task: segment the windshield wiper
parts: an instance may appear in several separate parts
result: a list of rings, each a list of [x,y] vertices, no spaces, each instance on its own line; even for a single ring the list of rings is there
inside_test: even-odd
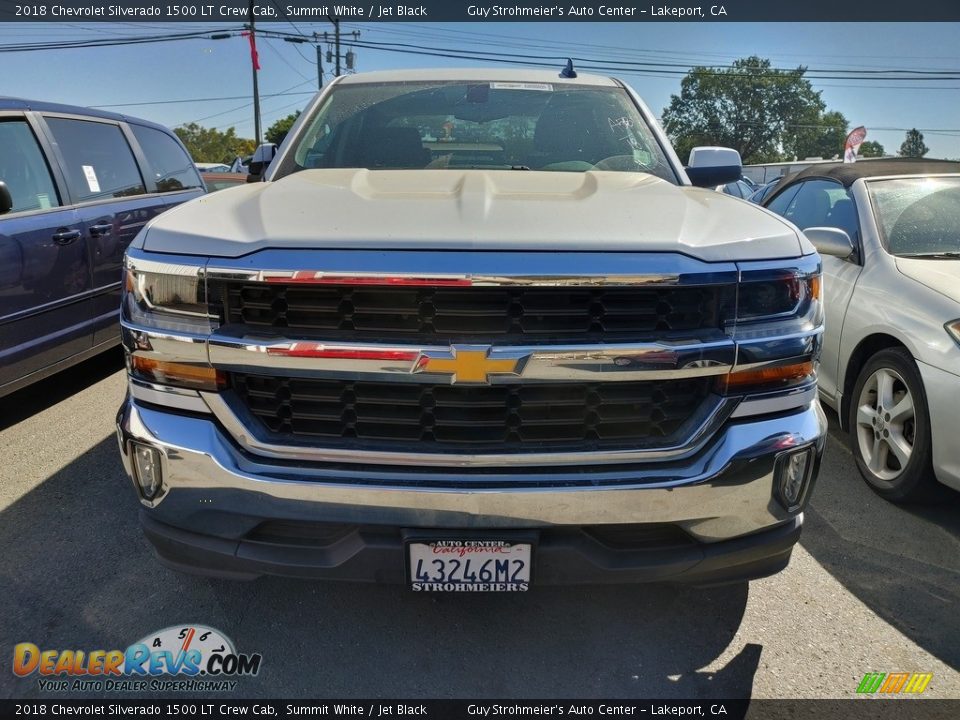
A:
[[[510,170],[526,171],[530,171],[532,169],[531,168],[525,165],[511,165]]]
[[[915,259],[960,259],[960,251],[943,251],[945,252],[922,253],[900,254],[901,257]]]

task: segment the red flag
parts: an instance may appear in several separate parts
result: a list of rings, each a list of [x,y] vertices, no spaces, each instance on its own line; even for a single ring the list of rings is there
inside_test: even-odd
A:
[[[260,69],[259,57],[256,45],[255,35],[249,31],[245,31],[240,34],[249,39],[251,58],[253,69],[259,71]]]
[[[846,138],[844,148],[844,163],[852,163],[856,162],[858,152],[860,147],[867,135],[866,127],[860,126],[851,131]]]

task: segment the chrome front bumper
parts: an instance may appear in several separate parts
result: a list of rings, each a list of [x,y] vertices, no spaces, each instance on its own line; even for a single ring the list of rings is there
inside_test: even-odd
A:
[[[677,525],[700,543],[712,543],[756,533],[799,519],[803,508],[788,513],[774,497],[774,464],[778,454],[810,445],[816,449],[815,475],[824,444],[826,421],[817,401],[788,414],[731,421],[695,456],[673,461],[544,472],[539,483],[510,485],[505,469],[470,471],[469,484],[452,469],[436,472],[426,468],[370,469],[264,458],[245,454],[211,418],[163,411],[128,397],[118,415],[117,426],[121,453],[127,473],[131,475],[130,441],[140,442],[161,450],[162,493],[152,502],[141,499],[147,519],[176,529],[239,541],[263,521],[321,522],[423,529],[504,530],[633,523],[668,523]]]

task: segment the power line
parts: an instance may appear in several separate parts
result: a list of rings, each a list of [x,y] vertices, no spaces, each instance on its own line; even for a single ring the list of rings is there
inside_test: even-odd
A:
[[[120,103],[93,105],[87,106],[92,108],[101,109],[143,106],[207,102],[224,101],[246,99],[250,97],[249,95],[239,95],[235,96],[207,97],[197,98],[175,99],[126,103]],[[263,94],[264,98],[299,95],[311,95],[316,94],[312,91],[289,92],[285,91],[271,94]],[[314,82],[310,79],[292,87],[300,87],[309,82]]]
[[[145,35],[120,37],[100,38],[73,41],[13,43],[0,46],[0,52],[7,53],[86,48],[97,47],[107,47],[123,45],[133,45],[193,39],[211,39],[211,35],[233,33],[233,29],[225,28],[160,35],[146,36]]]
[[[565,40],[561,43],[537,40],[532,38],[454,29],[450,28],[438,28],[412,23],[404,23],[402,28],[378,26],[365,27],[369,32],[393,34],[421,39],[426,38],[452,39],[450,35],[463,36],[456,38],[470,44],[501,47],[508,45],[515,47],[542,49],[554,49],[564,53],[563,58],[569,56],[570,47],[576,47],[607,52],[616,51],[618,55],[627,55],[637,57],[649,57],[661,59],[665,56],[686,57],[737,58],[737,54],[727,53],[714,53],[703,51],[692,53],[663,48],[651,48],[643,49],[605,44],[585,43]],[[861,55],[850,54],[838,55],[826,55],[818,53],[819,58],[881,58],[888,61],[889,56]],[[960,56],[907,56],[897,55],[898,59],[927,59],[960,61]],[[796,57],[805,58],[809,55],[774,53],[771,57]],[[689,65],[707,64],[694,59]],[[851,65],[851,67],[877,67],[874,65]],[[352,27],[362,27],[355,23],[343,23]],[[960,72],[956,70],[946,70],[950,72]]]
[[[573,60],[585,69],[642,73],[653,72],[663,75],[686,75],[695,68],[700,74],[747,79],[777,79],[802,74],[807,79],[842,80],[869,80],[880,74],[895,76],[876,78],[882,80],[914,81],[921,80],[960,80],[960,70],[931,72],[907,70],[820,70],[805,68],[765,68],[745,66],[690,66],[678,63],[667,63],[644,61],[620,61],[612,59],[578,57],[574,55]],[[522,65],[534,65],[554,67],[556,63],[565,61],[569,56],[532,55],[489,51],[478,51],[418,45],[409,43],[388,43],[376,41],[364,40],[354,42],[355,46],[384,51]],[[748,70],[755,69],[759,71],[750,75],[737,76],[721,70]],[[851,72],[859,73],[855,75],[838,75]],[[821,76],[814,73],[828,73]],[[549,64],[541,61],[554,61]]]
[[[741,70],[758,70],[750,75],[739,75],[723,72],[738,68],[732,65],[690,65],[683,63],[646,60],[635,61],[612,58],[573,56],[573,60],[585,69],[660,76],[685,75],[695,68],[702,74],[749,80],[766,79],[779,79],[802,73],[806,79],[833,80],[927,81],[960,80],[960,70],[919,70],[900,68],[874,69],[782,68],[773,67],[767,68],[740,66]],[[411,43],[399,43],[364,40],[353,40],[352,45],[381,51],[517,65],[532,65],[553,67],[555,63],[564,61],[568,56],[513,53],[430,46]],[[166,35],[114,37],[52,43],[20,43],[0,45],[0,52],[22,52],[43,50],[130,45],[192,39],[210,39],[211,35],[233,33],[228,29],[196,31]],[[296,33],[273,30],[261,30],[259,34],[266,38],[314,40],[313,36],[303,33],[291,21]]]
[[[269,41],[269,38],[264,37],[263,40],[265,45],[285,64],[292,70],[301,77],[308,80],[313,80],[291,64]]]
[[[234,108],[201,118],[189,121],[187,122],[198,123],[216,117],[218,117],[249,108],[253,104],[252,101]],[[268,96],[261,96],[269,99],[294,95],[312,95],[312,92],[293,93],[285,92],[283,93],[278,93]],[[232,120],[228,122],[224,121],[221,125],[216,126],[217,128],[229,126],[231,124],[235,124],[239,120]],[[285,107],[290,107],[303,104],[303,100],[299,100],[284,106]],[[277,112],[276,108],[269,112]],[[311,79],[306,82],[313,82]]]
[[[297,44],[294,44],[294,48],[300,57],[313,67],[317,67],[318,73],[320,70],[318,64],[305,56]],[[294,30],[298,34],[303,36],[307,35],[288,17],[284,19]],[[282,16],[285,16],[285,13],[277,0],[269,0]]]

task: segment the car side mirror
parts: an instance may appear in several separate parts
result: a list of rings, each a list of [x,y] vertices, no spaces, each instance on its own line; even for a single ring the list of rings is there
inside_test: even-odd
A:
[[[11,193],[4,182],[0,180],[0,215],[3,215],[11,211],[13,207],[13,201]]]
[[[844,259],[849,258],[854,252],[853,242],[847,232],[841,229],[832,227],[811,227],[802,232],[821,255],[828,255]]]
[[[692,184],[699,187],[715,187],[739,180],[742,174],[742,162],[739,152],[733,149],[720,147],[694,147],[690,153],[686,173]]]
[[[247,183],[261,181],[266,170],[276,154],[277,148],[277,144],[267,143],[262,143],[256,150],[248,166],[248,170]]]

